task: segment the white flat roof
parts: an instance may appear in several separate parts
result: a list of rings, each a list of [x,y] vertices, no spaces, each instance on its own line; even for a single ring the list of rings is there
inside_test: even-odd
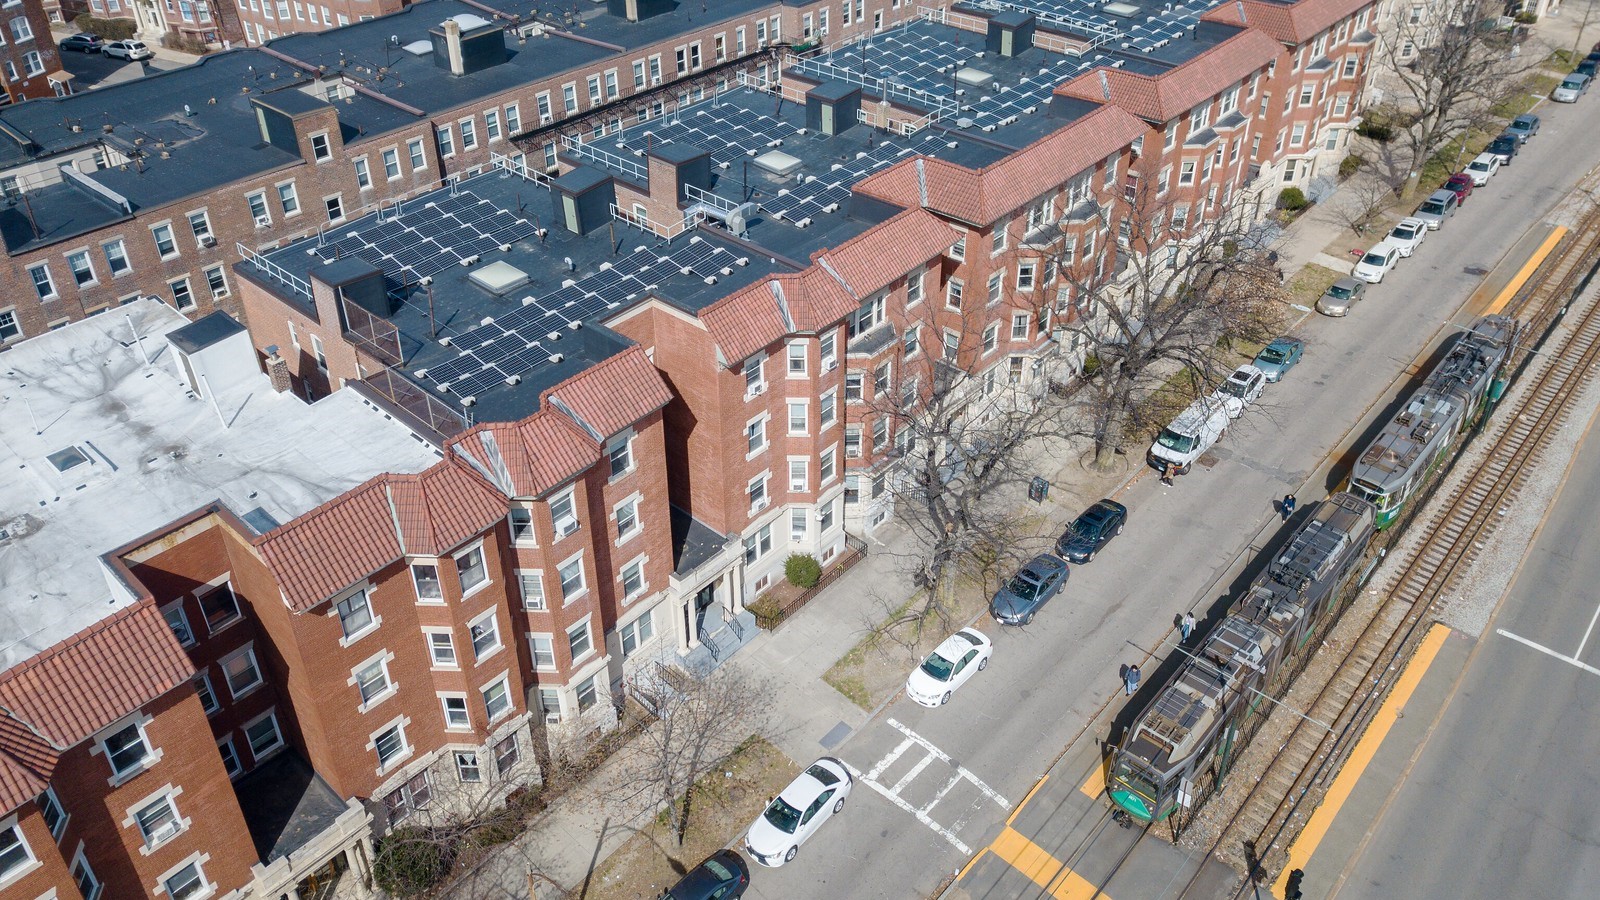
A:
[[[197,398],[179,376],[174,352],[164,335],[189,321],[160,301],[146,299],[35,337],[0,355],[0,567],[0,672],[14,666],[123,607],[129,599],[112,590],[98,557],[217,499],[262,530],[290,521],[381,472],[418,473],[439,459],[437,450],[353,391],[341,389],[313,404],[274,391],[263,373],[247,379],[213,403]],[[147,365],[132,337],[136,327],[152,362]]]

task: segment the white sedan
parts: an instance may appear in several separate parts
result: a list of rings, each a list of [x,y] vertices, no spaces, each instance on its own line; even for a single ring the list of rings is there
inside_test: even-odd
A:
[[[1427,223],[1422,220],[1412,217],[1407,217],[1398,222],[1384,241],[1398,248],[1401,258],[1410,258],[1415,250],[1425,239],[1428,233]]]
[[[993,646],[989,638],[977,630],[968,628],[959,631],[941,643],[908,678],[906,689],[907,696],[915,702],[926,707],[937,707],[949,701],[954,691],[971,678],[973,674],[986,668],[992,654]]]
[[[1385,240],[1367,251],[1355,266],[1352,272],[1353,277],[1372,284],[1380,283],[1388,272],[1394,268],[1401,255],[1399,248]]]
[[[795,858],[801,845],[818,831],[823,823],[842,811],[854,781],[842,761],[832,757],[822,757],[813,763],[775,798],[749,828],[744,843],[744,848],[756,862],[768,867],[778,867]]]

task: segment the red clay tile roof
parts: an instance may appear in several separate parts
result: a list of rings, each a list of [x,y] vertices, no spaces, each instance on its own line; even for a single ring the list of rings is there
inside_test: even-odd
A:
[[[670,402],[672,395],[660,374],[640,347],[632,346],[620,353],[571,377],[554,387],[546,390],[541,400],[541,406],[548,406],[552,399],[595,431],[602,440],[619,432]]]
[[[1321,33],[1364,8],[1375,4],[1375,0],[1302,0],[1288,5],[1264,0],[1229,0],[1201,15],[1202,20],[1259,29],[1284,45],[1295,46],[1308,42]]]
[[[1148,129],[1146,125],[1117,105],[1103,105],[1044,138],[984,169],[973,170],[944,160],[918,156],[858,182],[854,190],[899,205],[921,206],[925,188],[928,210],[984,227],[1036,200],[1054,187],[1122,149]]]
[[[1099,103],[1107,102],[1104,87],[1110,86],[1110,102],[1150,122],[1163,123],[1185,114],[1202,102],[1221,93],[1278,57],[1284,51],[1280,43],[1262,31],[1245,29],[1201,54],[1155,77],[1102,67],[1084,73],[1056,89],[1056,94]]]
[[[813,263],[824,264],[844,280],[852,295],[850,307],[838,312],[831,309],[815,324],[807,326],[798,321],[802,316],[791,300],[797,323],[808,330],[835,322],[856,308],[868,296],[896,281],[913,268],[945,252],[955,242],[956,234],[946,223],[923,209],[914,206],[877,226],[831,249],[813,254]]]
[[[477,535],[507,514],[506,498],[491,488],[484,480],[460,465],[438,464],[418,475],[395,475],[387,480],[390,498],[393,503],[405,554],[439,556]]]
[[[152,601],[147,600],[117,612],[0,675],[0,707],[32,727],[55,748],[70,748],[103,728],[192,678],[196,671]],[[36,745],[31,752],[36,756],[42,752]]]
[[[699,315],[722,353],[721,363],[731,365],[743,360],[782,335],[795,330],[793,323],[786,320],[779,299],[780,291],[785,303],[806,293],[801,275],[786,273],[755,283],[701,310]],[[843,296],[845,291],[835,281],[833,290]]]
[[[567,416],[552,409],[545,409],[520,423],[497,423],[481,425],[461,434],[451,442],[450,449],[506,496],[537,497],[549,492],[599,460],[602,446]]]
[[[380,475],[265,535],[256,542],[262,555],[274,572],[289,608],[300,613],[403,556],[384,476]]]
[[[19,720],[0,710],[0,815],[4,815],[43,792],[59,758],[59,752]]]

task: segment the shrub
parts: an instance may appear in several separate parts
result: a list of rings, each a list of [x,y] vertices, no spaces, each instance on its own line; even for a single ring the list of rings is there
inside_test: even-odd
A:
[[[764,596],[745,607],[755,616],[758,627],[769,631],[781,621],[783,612],[777,600],[770,596]]]
[[[1375,117],[1367,117],[1356,129],[1357,134],[1380,143],[1387,143],[1394,138],[1394,127],[1387,122]]]
[[[1276,204],[1277,208],[1287,211],[1294,212],[1302,210],[1308,207],[1310,203],[1301,189],[1292,186],[1283,189],[1280,193]]]
[[[1538,13],[1531,11],[1524,11],[1517,14],[1514,19],[1518,24],[1529,25],[1535,24],[1539,18]]]
[[[821,566],[815,558],[808,554],[791,554],[785,562],[785,574],[788,581],[793,585],[806,589],[813,588],[821,579]]]
[[[80,31],[93,33],[108,41],[127,39],[133,37],[137,25],[132,18],[124,19],[104,19],[85,14],[76,17],[72,22]]]
[[[1340,161],[1338,172],[1340,178],[1347,179],[1352,176],[1365,165],[1365,159],[1358,154],[1351,154]]]
[[[392,895],[405,897],[422,894],[440,882],[449,871],[455,855],[442,836],[431,830],[418,827],[401,827],[378,842],[374,864],[374,877],[380,888]]]

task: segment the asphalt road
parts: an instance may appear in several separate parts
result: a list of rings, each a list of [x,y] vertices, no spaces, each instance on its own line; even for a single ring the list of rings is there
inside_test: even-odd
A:
[[[1595,800],[1600,794],[1600,771],[1593,762],[1600,743],[1600,592],[1600,555],[1594,552],[1600,529],[1593,512],[1600,503],[1600,442],[1591,435],[1580,450],[1567,481],[1500,608],[1492,630],[1484,633],[1436,727],[1363,843],[1363,851],[1346,868],[1338,897],[1405,897],[1420,900],[1473,897],[1575,898],[1593,896],[1600,879],[1600,857]]]
[[[847,807],[781,869],[755,871],[750,896],[767,900],[925,897],[999,833],[1010,811],[1107,698],[1119,692],[1118,668],[1161,640],[1181,611],[1208,610],[1222,601],[1219,586],[1238,556],[1275,534],[1273,500],[1295,490],[1304,505],[1328,491],[1323,479],[1305,484],[1327,459],[1342,457],[1348,445],[1394,399],[1387,386],[1419,355],[1525,229],[1539,221],[1577,179],[1600,163],[1600,141],[1592,140],[1593,97],[1573,106],[1544,105],[1542,133],[1411,257],[1402,263],[1344,319],[1309,318],[1294,332],[1308,342],[1304,361],[1230,429],[1211,466],[1200,465],[1169,489],[1145,477],[1121,498],[1131,509],[1128,531],[1088,565],[1075,567],[1070,583],[1028,629],[1006,629],[981,621],[997,644],[993,662],[942,709],[926,710],[900,698],[833,752],[862,775]],[[1536,803],[1559,804],[1575,814],[1593,786],[1592,755],[1559,756],[1595,740],[1591,731],[1547,739],[1551,766],[1526,768],[1518,806],[1529,811],[1505,829],[1526,847],[1508,849],[1518,870],[1541,860],[1552,870],[1555,854],[1533,846],[1544,831],[1532,825]],[[1526,686],[1572,711],[1585,691],[1594,703],[1593,685],[1571,672],[1531,674],[1537,653],[1521,646]],[[1520,729],[1500,718],[1489,728],[1508,755],[1518,752],[1520,734],[1554,734],[1557,714],[1528,701],[1515,715],[1530,718]],[[1542,641],[1572,634],[1572,624],[1528,622],[1509,624]],[[1454,861],[1474,859],[1479,870],[1492,862],[1466,842]],[[1420,839],[1430,841],[1439,819],[1431,815]],[[1502,803],[1520,796],[1500,781]],[[1498,896],[1566,896],[1512,891]],[[1600,657],[1600,638],[1587,651]]]

